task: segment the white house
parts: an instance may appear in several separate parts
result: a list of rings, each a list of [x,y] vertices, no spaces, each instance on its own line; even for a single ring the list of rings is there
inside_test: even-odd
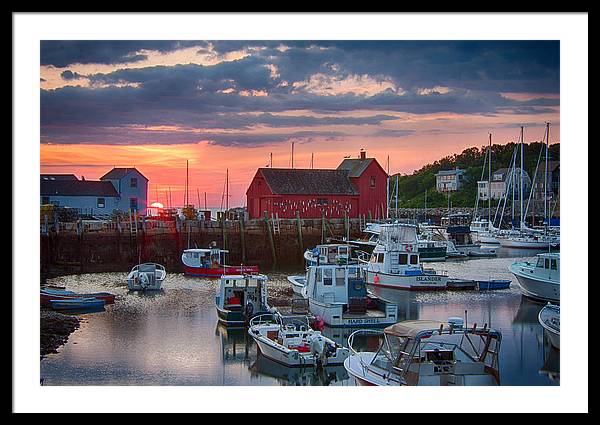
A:
[[[515,199],[518,199],[520,195],[520,177],[521,169],[517,167],[514,172],[514,177],[510,179],[510,169],[506,168],[502,168],[493,172],[490,187],[491,199],[501,199],[504,195],[507,189],[511,192],[509,195],[512,197],[512,189],[514,183]],[[523,188],[524,198],[527,198],[529,194],[529,190],[531,186],[531,180],[527,172],[523,170]],[[514,180],[513,184],[510,184],[510,180]]]
[[[436,175],[436,190],[439,192],[444,192],[455,191],[459,190],[462,184],[465,172],[466,171],[457,168],[453,170],[445,170],[439,171]]]
[[[110,214],[113,210],[118,208],[119,196],[111,182],[80,180],[74,175],[53,175],[45,174],[40,176],[40,201],[42,205],[51,204],[58,206],[68,207],[77,209],[82,214]]]
[[[78,179],[74,174],[40,174],[40,201],[42,205],[51,204],[78,209],[81,214],[110,214],[115,210],[126,212],[130,209],[135,210],[142,214],[146,214],[147,206],[147,197],[148,179],[135,168],[114,168],[98,180],[92,180]]]
[[[477,181],[478,193],[478,199],[481,200],[488,200],[489,183],[487,180]]]
[[[118,209],[122,211],[135,210],[142,214],[146,214],[147,206],[148,180],[141,172],[135,168],[118,168],[116,167],[101,177],[99,180],[112,183],[120,198],[118,205]]]

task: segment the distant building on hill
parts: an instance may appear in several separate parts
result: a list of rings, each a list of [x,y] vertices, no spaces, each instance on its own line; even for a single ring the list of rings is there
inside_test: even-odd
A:
[[[507,190],[511,193],[507,194],[512,198],[512,191],[514,185],[514,191],[515,199],[519,199],[520,193],[520,177],[521,169],[517,167],[514,171],[514,175],[512,176],[509,168],[503,168],[493,171],[490,186],[491,199],[499,199],[503,198]],[[527,172],[523,170],[523,188],[524,198],[528,197],[531,186],[531,180]]]
[[[458,167],[453,170],[445,170],[439,171],[436,175],[436,191],[443,193],[447,192],[458,191],[462,185],[464,178],[465,171],[460,169]]]

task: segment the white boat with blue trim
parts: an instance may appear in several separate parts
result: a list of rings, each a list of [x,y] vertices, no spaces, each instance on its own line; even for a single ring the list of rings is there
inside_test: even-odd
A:
[[[537,259],[536,263],[524,262],[515,262],[508,268],[515,276],[523,294],[532,298],[548,301],[560,302],[560,253],[543,253],[537,255]]]
[[[390,325],[397,321],[397,305],[382,299],[368,292],[359,265],[352,264],[346,265],[325,264],[317,266],[309,266],[305,276],[291,276],[287,278],[291,282],[305,283],[302,289],[302,296],[307,299],[310,313],[319,318],[327,325],[333,327],[378,327]]]

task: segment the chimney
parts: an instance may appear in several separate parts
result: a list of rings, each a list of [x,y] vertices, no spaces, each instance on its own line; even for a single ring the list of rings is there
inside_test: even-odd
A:
[[[363,150],[365,149],[361,149],[360,152],[360,159],[366,159],[366,151]]]

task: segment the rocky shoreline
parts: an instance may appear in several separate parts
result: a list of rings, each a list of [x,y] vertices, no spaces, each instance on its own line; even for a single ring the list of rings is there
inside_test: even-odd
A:
[[[80,318],[73,316],[66,315],[50,310],[42,309],[40,311],[40,357],[42,358],[51,353],[56,353],[58,348],[67,342],[69,335],[77,329],[80,325]]]

